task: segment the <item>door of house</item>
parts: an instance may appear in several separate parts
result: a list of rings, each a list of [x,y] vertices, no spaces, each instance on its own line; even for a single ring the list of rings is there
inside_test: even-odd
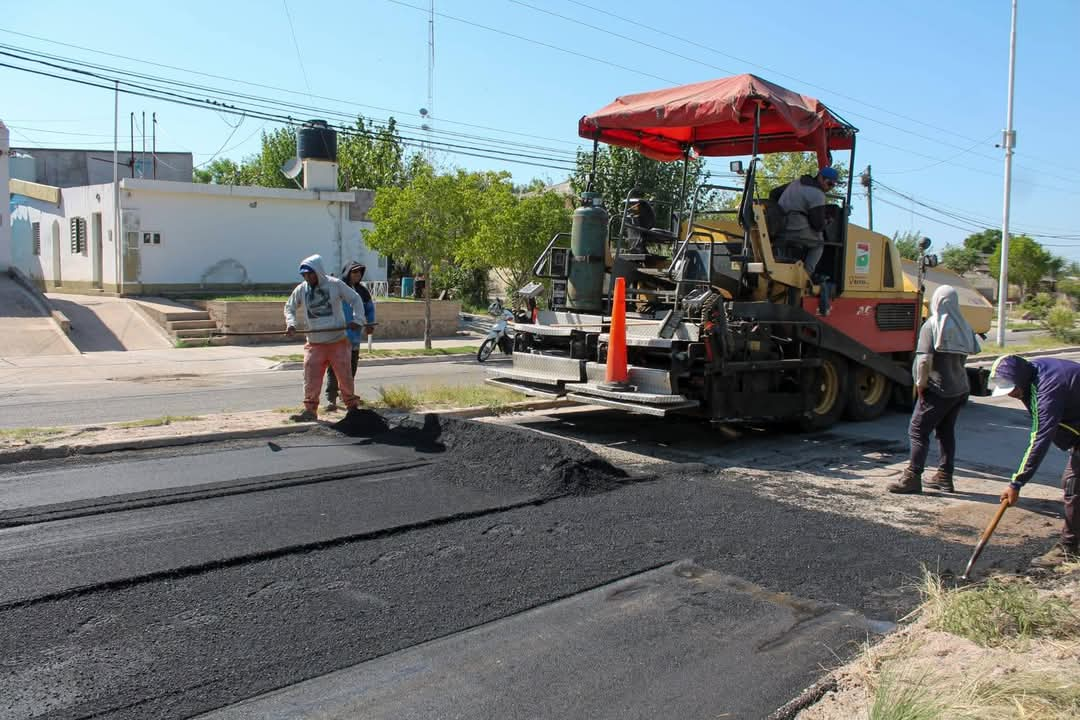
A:
[[[61,265],[60,226],[58,221],[54,220],[52,224],[51,233],[51,245],[53,276],[53,282],[55,286],[62,286]]]
[[[102,289],[103,259],[102,232],[102,213],[93,213],[91,227],[91,240],[92,286],[97,289]]]
[[[123,280],[125,287],[129,287],[134,283],[139,282],[139,276],[141,271],[139,237],[140,233],[136,231],[129,231],[125,233],[125,240],[123,258]]]

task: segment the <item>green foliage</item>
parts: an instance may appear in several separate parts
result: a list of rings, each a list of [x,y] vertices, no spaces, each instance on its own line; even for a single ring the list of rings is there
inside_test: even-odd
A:
[[[954,272],[961,275],[975,268],[981,260],[980,252],[968,247],[948,247],[943,250],[941,256],[942,264]]]
[[[1046,316],[1045,325],[1052,336],[1066,342],[1075,342],[1077,338],[1075,327],[1077,315],[1070,307],[1059,305],[1050,309]]]
[[[524,286],[531,278],[531,268],[547,244],[558,232],[569,232],[571,214],[563,197],[553,192],[536,192],[525,195],[515,195],[509,183],[504,181],[489,187],[480,196],[476,204],[477,220],[475,235],[465,242],[458,256],[463,263],[474,268],[490,267],[507,287],[515,289]]]
[[[1057,284],[1058,291],[1066,295],[1075,301],[1076,300],[1080,300],[1080,279],[1074,278],[1067,278],[1060,280]]]
[[[1047,293],[1039,293],[1024,300],[1021,304],[1021,309],[1025,311],[1024,314],[1032,319],[1042,320],[1046,318],[1050,310],[1056,303],[1054,297]]]
[[[910,260],[918,260],[920,254],[919,245],[923,237],[921,231],[909,231],[904,232],[896,231],[893,236],[893,242],[902,258]]]
[[[756,175],[755,195],[760,198],[767,197],[772,190],[799,178],[804,175],[816,176],[818,169],[817,153],[803,152],[781,152],[762,156]],[[840,183],[845,182],[848,174],[845,166],[841,163],[834,166],[840,175]]]
[[[1052,256],[1038,242],[1027,236],[1019,235],[1009,239],[1009,280],[1020,285],[1025,295],[1052,269]],[[992,277],[999,278],[1000,272],[1001,248],[1000,243],[994,250],[989,262],[989,270]]]
[[[386,187],[379,191],[369,214],[375,228],[364,233],[365,242],[370,248],[410,265],[428,280],[425,284],[425,347],[431,348],[430,303],[434,278],[445,272],[453,263],[463,244],[474,232],[475,217],[471,210],[471,203],[493,179],[488,175],[469,174],[460,170],[453,174],[436,174],[433,168],[426,166],[421,168],[408,184],[402,187]]]
[[[947,590],[939,577],[925,573],[922,591],[924,596],[924,612],[929,613],[929,626],[970,640],[985,647],[1006,646],[1038,637],[1068,637],[1076,633],[1080,625],[1080,619],[1063,600],[1043,597],[1031,586],[1021,582],[1002,582],[991,578],[985,585],[956,591]]]
[[[992,253],[996,248],[1000,246],[1002,239],[1002,231],[999,229],[987,229],[980,232],[968,236],[964,241],[964,247],[982,253]]]
[[[255,181],[251,165],[241,165],[230,159],[224,158],[219,158],[212,161],[204,168],[196,168],[193,172],[193,182],[200,183],[211,183],[221,185],[251,185]]]
[[[869,720],[935,720],[945,717],[945,708],[935,694],[925,687],[923,682],[909,682],[891,673],[885,673],[879,680],[868,716]]]
[[[623,204],[630,189],[640,188],[652,201],[656,211],[658,226],[666,226],[666,218],[678,208],[682,184],[683,162],[662,162],[650,159],[628,148],[602,145],[598,151],[596,176],[591,190],[600,194],[605,207],[614,215],[621,213]],[[579,150],[577,157],[577,168],[571,178],[571,186],[576,196],[587,190],[592,163],[592,151]],[[687,189],[691,193],[699,184],[708,181],[709,176],[701,159],[691,159],[688,171]]]

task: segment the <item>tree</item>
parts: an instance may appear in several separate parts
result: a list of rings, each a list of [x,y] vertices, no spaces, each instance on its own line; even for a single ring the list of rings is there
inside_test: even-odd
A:
[[[673,212],[677,211],[682,187],[683,164],[679,162],[662,162],[650,159],[630,149],[614,146],[601,146],[597,154],[596,174],[593,180],[592,191],[600,194],[605,207],[614,215],[621,213],[623,204],[630,190],[636,188],[641,189],[651,198],[657,212],[657,225],[667,227],[666,219]],[[592,164],[592,152],[579,150],[577,157],[577,167],[571,178],[571,186],[576,196],[588,188]],[[688,171],[687,192],[692,193],[699,183],[707,181],[709,175],[700,159],[691,159]]]
[[[532,266],[549,241],[559,232],[569,232],[570,214],[563,197],[553,192],[538,192],[517,196],[509,182],[501,182],[486,189],[474,207],[479,208],[475,235],[464,244],[458,258],[471,267],[490,267],[508,288],[517,289],[529,283]]]
[[[972,248],[968,247],[946,247],[941,254],[942,263],[948,268],[954,272],[961,275],[975,268],[981,260],[981,254]]]
[[[909,231],[904,232],[896,231],[893,236],[893,242],[902,258],[910,260],[918,260],[920,253],[919,246],[923,237],[921,231]]]
[[[224,158],[219,158],[212,161],[204,168],[198,168],[193,171],[193,183],[209,183],[221,185],[253,185],[253,174],[251,165],[241,165],[230,159]]]
[[[460,170],[455,174],[438,174],[428,165],[419,170],[409,183],[402,187],[384,187],[378,192],[369,214],[375,228],[364,233],[365,241],[369,247],[385,255],[392,255],[400,262],[408,262],[424,277],[425,326],[424,333],[425,348],[431,349],[431,304],[433,276],[452,264],[463,243],[472,233],[473,217],[469,210],[469,196],[476,184],[476,180]]]
[[[1009,238],[1009,279],[1019,284],[1023,295],[1027,295],[1030,291],[1047,273],[1050,267],[1052,256],[1037,242],[1028,236],[1021,235]],[[1001,247],[1000,243],[994,250],[989,262],[990,275],[996,279],[1000,276]]]
[[[410,164],[406,157],[403,142],[396,130],[396,121],[391,117],[386,125],[377,125],[360,116],[356,122],[355,128],[338,135],[339,189],[361,188],[376,189],[392,186],[401,187],[407,182],[410,175]]]
[[[964,247],[969,248],[982,253],[992,253],[1001,244],[1002,238],[1002,233],[1000,229],[987,229],[980,232],[968,236],[964,241]]]
[[[771,191],[780,185],[784,185],[805,175],[816,176],[818,169],[817,153],[803,152],[781,152],[762,156],[760,165],[756,171],[755,190],[756,197],[767,197]],[[841,183],[845,181],[847,174],[846,167],[842,164],[834,165],[840,176]]]

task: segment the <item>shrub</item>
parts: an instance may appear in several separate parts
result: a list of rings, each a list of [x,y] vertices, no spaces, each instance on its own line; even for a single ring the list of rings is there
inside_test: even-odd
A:
[[[1036,319],[1041,320],[1045,318],[1051,309],[1056,303],[1054,297],[1047,293],[1040,293],[1028,298],[1021,303],[1021,308],[1025,311],[1024,315],[1025,319]]]
[[[1077,334],[1074,329],[1076,318],[1076,313],[1068,307],[1063,305],[1058,305],[1049,310],[1044,321],[1045,326],[1052,336],[1061,340],[1068,342],[1074,342],[1077,338]]]

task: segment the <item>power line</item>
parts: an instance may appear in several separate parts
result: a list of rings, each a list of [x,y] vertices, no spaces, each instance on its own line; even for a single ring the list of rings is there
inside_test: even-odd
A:
[[[44,37],[0,28],[0,32],[18,36],[44,43],[71,48],[91,53],[175,71],[283,93],[294,95],[308,94],[310,99],[315,99],[406,116],[411,113],[405,111],[361,103],[355,101],[317,95],[266,84],[253,82],[134,57],[59,41]],[[572,145],[579,145],[577,141],[570,141],[563,138],[554,138],[539,136],[529,133],[499,128],[440,117],[440,122],[494,132]]]
[[[307,73],[303,61],[298,42],[296,36],[294,26],[288,6],[287,0],[282,0],[283,5],[288,22],[291,35],[298,61],[308,92],[309,98],[311,94],[311,88]]]
[[[208,108],[234,115],[247,115],[257,118],[291,124],[299,122],[294,116],[276,114],[265,107],[245,108],[238,105],[207,98],[199,98],[125,80],[114,79],[93,72],[68,67],[34,58],[22,58],[11,53],[0,51],[0,54],[44,65],[62,71],[108,81],[109,85],[97,83],[1,62],[0,67],[6,67],[35,74],[113,91],[115,82],[122,84],[120,92],[204,109]],[[570,160],[448,142],[440,140],[426,140],[398,134],[402,144],[409,147],[420,147],[423,142],[427,142],[438,150],[455,154],[510,162],[572,172]],[[354,129],[337,125],[334,129],[345,134],[358,135],[365,134]],[[550,163],[566,163],[556,165]]]

